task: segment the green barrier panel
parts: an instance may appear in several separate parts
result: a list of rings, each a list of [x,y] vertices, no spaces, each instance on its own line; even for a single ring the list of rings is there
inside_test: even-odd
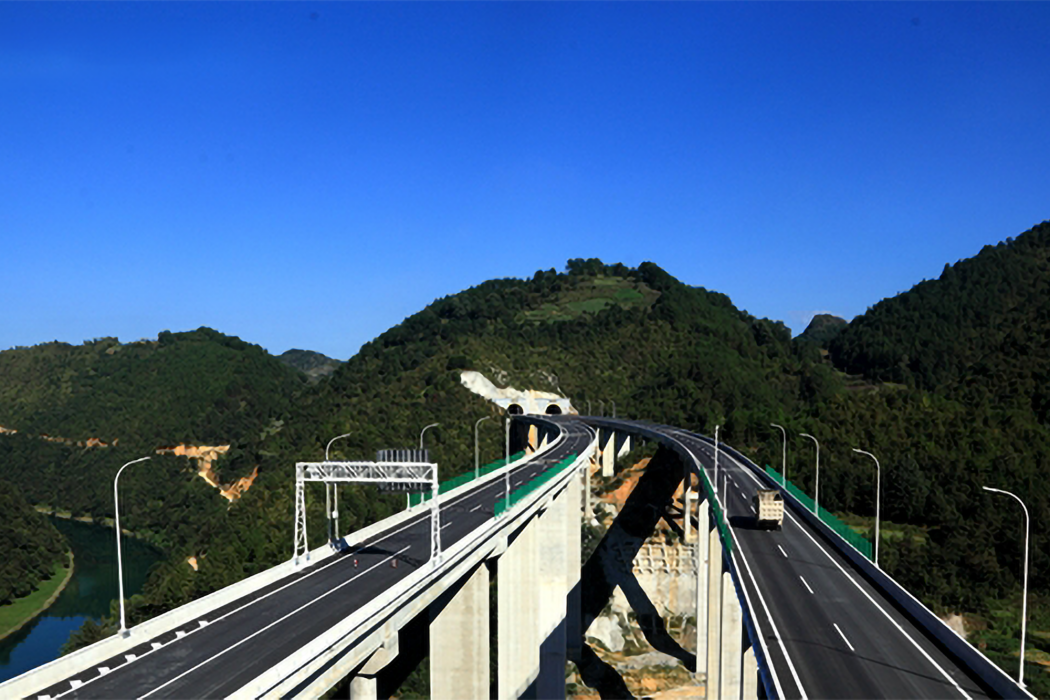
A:
[[[573,453],[568,457],[558,462],[550,468],[538,475],[528,483],[511,492],[509,500],[505,498],[498,500],[495,507],[495,516],[500,516],[519,502],[561,473],[576,460],[577,455]]]
[[[439,494],[444,494],[475,479],[473,470],[439,483],[438,488]],[[501,458],[479,469],[479,478],[520,459],[526,454],[523,450],[510,456],[509,461]],[[415,506],[430,499],[431,495],[429,491],[409,494],[409,506]]]
[[[825,508],[819,507],[818,518],[870,560],[872,560],[873,552],[873,545],[868,539],[858,533]],[[790,481],[785,482],[783,476],[776,470],[766,465],[766,472],[777,483],[781,484],[812,512],[815,507],[814,501],[800,489]]]

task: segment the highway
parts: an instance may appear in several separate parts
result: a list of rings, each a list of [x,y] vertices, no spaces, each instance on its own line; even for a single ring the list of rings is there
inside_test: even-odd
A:
[[[988,698],[988,692],[960,667],[889,601],[834,548],[787,508],[782,531],[753,529],[752,497],[758,488],[765,487],[752,470],[722,450],[719,457],[721,497],[738,547],[734,554],[738,571],[752,603],[752,613],[760,625],[779,694],[783,698]],[[621,421],[625,433],[640,425],[685,449],[706,472],[714,485],[714,447],[699,435],[671,427]]]
[[[65,698],[199,698],[226,697],[310,642],[428,561],[430,553],[430,514],[426,509],[408,521],[373,536],[360,545],[309,566],[265,588],[156,638],[144,640],[130,651],[47,688],[36,697]],[[441,505],[441,549],[446,549],[493,518],[495,504],[506,494],[503,478],[475,487]],[[562,425],[564,438],[547,453],[512,471],[512,488],[519,487],[569,455],[582,453],[594,437],[590,428],[579,422]]]

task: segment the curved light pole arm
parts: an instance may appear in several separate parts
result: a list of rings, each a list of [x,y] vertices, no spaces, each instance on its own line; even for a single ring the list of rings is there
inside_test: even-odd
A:
[[[329,518],[334,517],[335,524],[334,527],[334,537],[333,539],[331,528],[329,534],[329,540],[339,539],[339,519],[338,514],[339,510],[338,501],[338,482],[331,485],[334,496],[334,503],[331,507],[331,511],[325,516]],[[329,462],[329,451],[332,444],[337,440],[348,437],[353,434],[349,432],[332,438],[327,444],[325,451],[325,461]],[[328,486],[326,483],[326,505],[328,502]]]
[[[148,460],[151,457],[144,457],[132,461],[125,464],[118,470],[114,479],[114,499],[115,521],[118,567],[118,578],[120,613],[120,628],[119,633],[123,636],[127,636],[128,632],[126,622],[122,566],[121,543],[121,532],[119,512],[118,487],[118,482],[120,474],[130,465]]]
[[[427,430],[431,428],[438,427],[441,423],[435,423],[427,425],[423,428],[420,434],[420,450],[424,450],[424,441],[423,443],[424,434]]]
[[[349,432],[344,434],[336,436],[329,441],[326,446],[325,453],[325,462],[329,461],[329,452],[331,445],[336,441],[348,437],[353,434]]]
[[[871,457],[875,462],[877,470],[876,512],[875,545],[874,550],[875,564],[878,568],[878,558],[880,534],[880,508],[881,470],[878,459],[871,453],[853,447],[853,451]]]
[[[1029,513],[1023,501],[1016,495],[1007,491],[984,486],[984,490],[1009,496],[1016,500],[1021,506],[1025,515],[1025,546],[1022,615],[1021,640],[1018,683],[1021,687],[1025,687],[1023,680],[1024,668],[1027,610],[1027,605],[1029,534]]]

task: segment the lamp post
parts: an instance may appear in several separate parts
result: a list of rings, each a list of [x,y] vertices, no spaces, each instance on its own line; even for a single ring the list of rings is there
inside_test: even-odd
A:
[[[715,449],[714,466],[715,482],[714,484],[716,493],[717,495],[717,488],[719,469],[719,433],[720,425],[716,425],[715,430]]]
[[[510,491],[511,485],[509,465],[510,447],[510,434],[511,416],[509,412],[506,418],[505,439],[505,506],[508,510],[510,506]]]
[[[877,458],[871,453],[853,447],[853,451],[871,457],[875,462],[877,470],[876,514],[875,543],[874,551],[875,559],[874,563],[878,568],[878,561],[879,541],[880,537],[879,532],[880,504],[881,469]]]
[[[118,579],[120,610],[120,628],[119,632],[122,637],[127,637],[130,633],[126,628],[125,602],[122,567],[121,542],[121,532],[119,512],[118,487],[119,476],[123,470],[132,464],[145,461],[150,459],[150,457],[143,457],[124,464],[118,471],[114,479],[114,500],[115,518],[116,538],[118,562]]]
[[[480,419],[476,422],[474,427],[475,457],[475,479],[479,478],[479,456],[478,433],[478,429],[481,422],[491,419],[491,416],[487,416]]]
[[[612,406],[612,417],[615,418],[616,416],[616,404],[614,400],[610,400],[610,402]]]
[[[814,500],[815,504],[814,511],[818,518],[820,518],[819,511],[819,443],[816,438],[811,435],[804,433],[800,435],[813,440],[816,446],[816,457],[815,496]]]
[[[1020,654],[1020,659],[1018,677],[1018,683],[1021,687],[1025,687],[1023,680],[1025,656],[1026,623],[1027,615],[1027,601],[1029,537],[1029,516],[1027,508],[1022,500],[1016,495],[1007,491],[984,486],[984,490],[1009,496],[1015,499],[1021,506],[1025,515],[1025,543],[1024,574],[1021,631]]]
[[[600,415],[604,417],[605,413],[605,402],[602,400],[598,400],[599,405],[599,409]]]
[[[334,505],[330,512],[335,521],[335,537],[338,538],[339,527],[338,502],[338,484],[333,482],[332,487],[334,494]],[[348,437],[353,433],[348,433],[337,436],[333,438],[327,443],[325,453],[325,461],[329,462],[329,449],[334,441]],[[329,542],[333,541],[331,530],[329,533]],[[326,504],[328,494],[326,485]]]
[[[587,406],[587,413],[588,415],[592,415],[592,410],[590,398],[586,400]]]
[[[781,430],[783,437],[782,466],[782,476],[783,484],[786,488],[787,477],[786,479],[786,430],[782,426],[770,423],[770,425]]]

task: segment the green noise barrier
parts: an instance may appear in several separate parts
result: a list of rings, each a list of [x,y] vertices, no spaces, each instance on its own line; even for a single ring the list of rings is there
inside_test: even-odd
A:
[[[733,552],[733,540],[728,522],[717,500],[714,496],[715,492],[705,470],[701,468],[699,471],[702,477],[704,486],[716,525],[728,556]]]
[[[872,543],[843,522],[833,514],[820,506],[818,518],[855,548],[868,559],[872,561]],[[765,471],[776,483],[780,484],[812,512],[815,512],[815,504],[813,499],[791,482],[785,480],[778,471],[766,464]]]
[[[460,475],[439,483],[438,488],[438,494],[444,494],[475,479],[475,471],[471,470]],[[477,479],[518,460],[526,454],[523,450],[511,455],[509,459],[501,458],[480,468],[477,477]],[[428,492],[410,493],[409,498],[410,506],[415,506],[430,499],[432,493]]]
[[[557,476],[574,463],[577,457],[577,453],[573,453],[546,470],[527,483],[511,492],[509,500],[505,497],[498,500],[495,506],[495,516],[499,517],[523,499]]]

